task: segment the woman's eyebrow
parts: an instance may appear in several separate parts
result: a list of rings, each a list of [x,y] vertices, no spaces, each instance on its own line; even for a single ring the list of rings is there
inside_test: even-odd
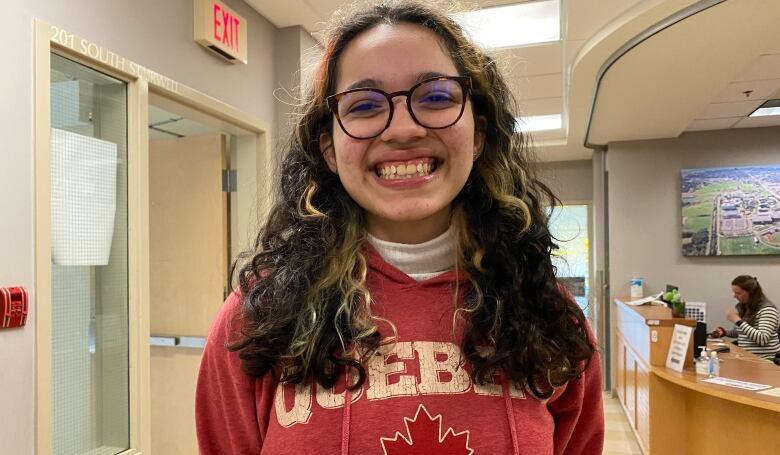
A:
[[[375,79],[367,78],[366,79],[362,79],[349,85],[345,90],[350,90],[358,88],[381,88],[381,83]],[[421,82],[425,80],[433,78],[440,77],[453,76],[444,73],[433,71],[429,71],[418,74],[414,81],[414,84]]]
[[[429,71],[429,72],[422,73],[418,75],[414,83],[418,83],[428,79],[439,77],[443,77],[452,76],[447,74],[442,73],[433,71]]]
[[[350,90],[358,88],[379,88],[380,84],[376,80],[372,79],[362,79],[348,86],[345,90]]]

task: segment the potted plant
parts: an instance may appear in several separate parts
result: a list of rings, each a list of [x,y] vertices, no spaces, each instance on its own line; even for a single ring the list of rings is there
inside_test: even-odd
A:
[[[685,302],[679,293],[678,289],[675,288],[671,290],[664,293],[661,300],[667,303],[668,306],[672,309],[673,317],[680,318],[685,317]]]

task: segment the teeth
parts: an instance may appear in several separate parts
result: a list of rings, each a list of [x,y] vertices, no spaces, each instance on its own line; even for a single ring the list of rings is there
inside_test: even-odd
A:
[[[381,178],[392,180],[409,178],[428,175],[435,169],[435,165],[432,163],[410,163],[408,164],[388,165],[379,168],[378,173]]]

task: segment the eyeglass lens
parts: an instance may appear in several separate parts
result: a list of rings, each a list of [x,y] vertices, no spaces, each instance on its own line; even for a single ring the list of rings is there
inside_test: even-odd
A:
[[[445,79],[429,81],[417,86],[410,95],[410,102],[412,113],[418,124],[428,128],[442,128],[452,125],[459,119],[464,101],[464,93],[461,85],[458,81]],[[367,138],[374,137],[381,133],[389,123],[391,111],[388,98],[382,92],[370,89],[348,92],[338,100],[338,107],[339,117],[343,128],[349,135],[360,138]]]

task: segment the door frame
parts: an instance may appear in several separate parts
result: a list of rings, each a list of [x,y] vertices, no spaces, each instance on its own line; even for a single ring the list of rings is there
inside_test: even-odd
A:
[[[131,61],[95,43],[35,18],[34,25],[34,176],[35,282],[32,303],[35,307],[35,452],[39,454],[52,453],[52,399],[51,240],[51,183],[50,172],[51,156],[50,55],[55,53],[127,83],[128,155],[128,265],[130,449],[120,455],[149,454],[151,446],[150,352],[149,343],[149,222],[148,113],[150,97],[156,102],[168,99],[220,122],[224,128],[236,130],[245,150],[243,166],[256,172],[250,190],[239,193],[238,209],[252,206],[259,220],[265,217],[269,207],[261,196],[269,194],[268,178],[272,163],[270,124],[185,85]],[[249,232],[249,218],[238,217],[238,233]]]

